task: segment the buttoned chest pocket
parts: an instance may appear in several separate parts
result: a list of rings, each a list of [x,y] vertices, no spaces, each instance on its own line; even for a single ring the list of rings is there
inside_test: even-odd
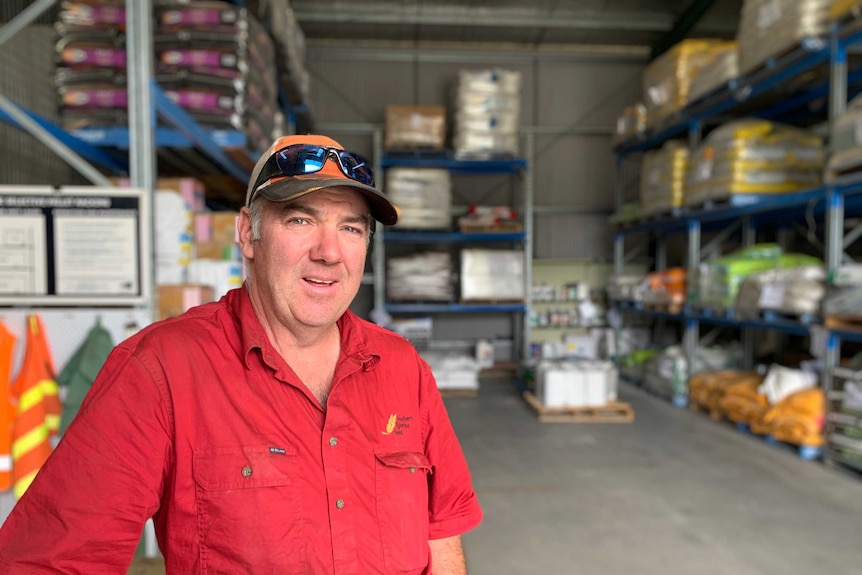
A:
[[[297,518],[301,517],[300,500],[292,484],[297,471],[296,454],[294,448],[273,448],[267,446],[229,447],[195,451],[193,463],[202,567],[203,573],[236,573],[239,565],[255,572],[302,573],[306,560],[306,548],[297,532]],[[284,545],[288,541],[297,541],[296,545]]]
[[[393,452],[377,451],[376,455],[376,493],[378,517],[386,567],[393,573],[413,572],[423,569],[428,563],[429,516],[428,505],[428,477],[432,472],[431,464],[424,454],[417,452]]]

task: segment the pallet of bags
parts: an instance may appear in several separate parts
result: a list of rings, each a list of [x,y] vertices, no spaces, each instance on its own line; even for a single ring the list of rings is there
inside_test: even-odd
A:
[[[387,197],[399,208],[399,218],[395,228],[404,229],[450,229],[452,225],[452,187],[450,171],[442,168],[418,168],[394,167],[386,170],[385,183]]]
[[[54,28],[56,37],[55,46],[56,65],[54,78],[58,93],[60,122],[65,129],[71,130],[92,126],[118,126],[127,125],[125,9],[123,0],[63,1]]]
[[[720,53],[727,48],[727,41],[711,39],[688,39],[680,42],[646,66],[643,76],[643,98],[647,108],[647,122],[650,127],[660,126],[667,118],[683,108],[690,102],[690,90],[693,79],[702,68],[714,62]]]
[[[518,155],[518,136],[520,109],[521,73],[516,71],[495,68],[482,70],[460,70],[453,108],[454,118],[454,130],[453,147],[457,159],[486,159],[500,157],[514,157]]]
[[[742,74],[747,74],[764,65],[769,60],[786,54],[806,40],[813,40],[814,47],[824,47],[832,19],[830,13],[832,0],[796,0],[791,2],[780,0],[744,0],[736,37],[739,51],[739,69]]]
[[[168,97],[200,124],[208,128],[241,130],[246,133],[249,147],[260,150],[268,148],[273,133],[279,129],[281,119],[279,110],[274,48],[271,39],[262,26],[248,10],[223,2],[210,1],[193,4],[161,7],[156,10],[156,30],[154,41],[157,62],[156,77]]]
[[[745,278],[740,285],[734,306],[734,318],[739,319],[756,319],[771,312],[796,318],[813,318],[819,314],[826,287],[826,274],[823,266],[801,266],[796,268],[774,269],[752,274]]]
[[[397,302],[415,301],[450,302],[455,300],[453,260],[450,253],[429,251],[402,256],[392,256],[387,259],[387,269],[386,294],[387,300]]]
[[[721,404],[729,387],[738,383],[759,384],[763,382],[763,376],[751,371],[725,370],[705,371],[693,375],[688,382],[689,390],[690,407],[694,410],[702,410],[709,414],[710,419],[721,420],[723,416]]]
[[[685,143],[678,140],[670,140],[657,150],[644,152],[641,170],[640,187],[640,201],[643,215],[660,214],[670,212],[683,206],[686,173],[688,165],[689,152],[688,147]]]
[[[716,90],[727,85],[733,80],[739,77],[738,52],[737,42],[726,43],[716,48],[716,52],[714,60],[697,70],[691,82],[689,101],[694,102]]]
[[[756,196],[789,193],[819,186],[826,153],[821,138],[805,130],[759,119],[743,119],[729,122],[710,132],[701,144],[691,153],[687,172],[684,197],[686,207],[699,207],[706,203],[726,201],[756,201]]]

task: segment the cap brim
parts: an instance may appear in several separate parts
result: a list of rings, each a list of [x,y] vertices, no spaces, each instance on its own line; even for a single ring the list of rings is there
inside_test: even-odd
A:
[[[317,179],[308,177],[294,176],[279,180],[257,189],[256,194],[262,196],[269,201],[278,202],[288,201],[322,189],[337,187],[348,187],[362,192],[368,200],[372,216],[384,225],[394,225],[398,219],[398,213],[394,205],[379,191],[373,187],[345,178],[333,178]]]

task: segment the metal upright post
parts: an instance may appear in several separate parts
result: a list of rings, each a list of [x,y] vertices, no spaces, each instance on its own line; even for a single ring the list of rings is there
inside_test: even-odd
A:
[[[656,238],[656,254],[655,259],[657,271],[664,271],[667,267],[667,240],[666,235],[662,232],[658,232]]]
[[[688,245],[687,276],[689,281],[695,276],[695,272],[700,262],[700,253],[701,229],[700,222],[696,220],[689,220],[688,225]],[[694,373],[694,362],[696,357],[699,340],[699,323],[696,319],[688,318],[686,322],[684,337],[684,346],[686,358],[687,370],[687,382]]]
[[[754,365],[755,339],[755,334],[753,328],[742,328],[743,360],[743,367],[746,369],[752,369]],[[756,230],[750,216],[743,216],[742,221],[742,243],[743,247],[750,247],[756,243]]]
[[[373,307],[378,313],[384,311],[385,307],[385,262],[384,239],[384,228],[381,224],[376,231],[374,236],[373,271],[374,284],[373,289]],[[373,132],[373,166],[376,186],[379,190],[384,191],[384,175],[382,166],[383,144],[383,134],[381,128],[375,128]]]
[[[830,73],[829,123],[830,134],[834,133],[834,127],[837,120],[845,113],[847,105],[847,78],[848,68],[846,47],[837,37],[837,33],[834,29],[831,36]],[[826,234],[826,265],[828,274],[834,271],[842,264],[844,210],[843,197],[836,193],[834,188],[830,186],[827,195]]]
[[[526,168],[521,170],[520,175],[523,194],[523,222],[525,237],[523,248],[524,252],[524,289],[526,308],[521,320],[521,355],[519,364],[530,357],[530,340],[531,336],[530,317],[533,272],[532,268],[533,258],[533,245],[532,240],[534,228],[534,195],[532,170],[534,165],[535,155],[535,134],[529,131],[525,136],[525,156],[527,163]]]
[[[155,183],[156,171],[154,134],[156,118],[151,86],[153,74],[153,38],[152,23],[153,13],[151,0],[126,0],[126,39],[130,177],[132,186],[146,190],[151,212],[150,231],[151,237],[155,238]],[[143,536],[146,556],[155,557],[158,553],[153,524],[151,519],[146,525]],[[141,279],[150,285],[148,311],[152,319],[157,303],[153,276]],[[154,265],[154,251],[148,254],[141,254],[141,258],[149,258]],[[155,265],[144,266],[152,271]]]

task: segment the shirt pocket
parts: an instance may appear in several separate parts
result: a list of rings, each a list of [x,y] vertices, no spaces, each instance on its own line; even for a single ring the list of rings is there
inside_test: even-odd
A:
[[[306,547],[297,530],[298,519],[301,515],[300,500],[292,483],[298,468],[296,453],[292,447],[248,446],[195,450],[193,461],[193,474],[196,487],[197,521],[201,551],[202,573],[235,573],[241,565],[240,571],[292,573],[301,573],[306,559]]]
[[[394,452],[377,450],[375,454],[376,460],[376,492],[378,519],[386,567],[393,573],[410,572],[420,570],[427,566],[429,558],[429,546],[428,475],[432,474],[432,467],[426,456],[419,452]]]

